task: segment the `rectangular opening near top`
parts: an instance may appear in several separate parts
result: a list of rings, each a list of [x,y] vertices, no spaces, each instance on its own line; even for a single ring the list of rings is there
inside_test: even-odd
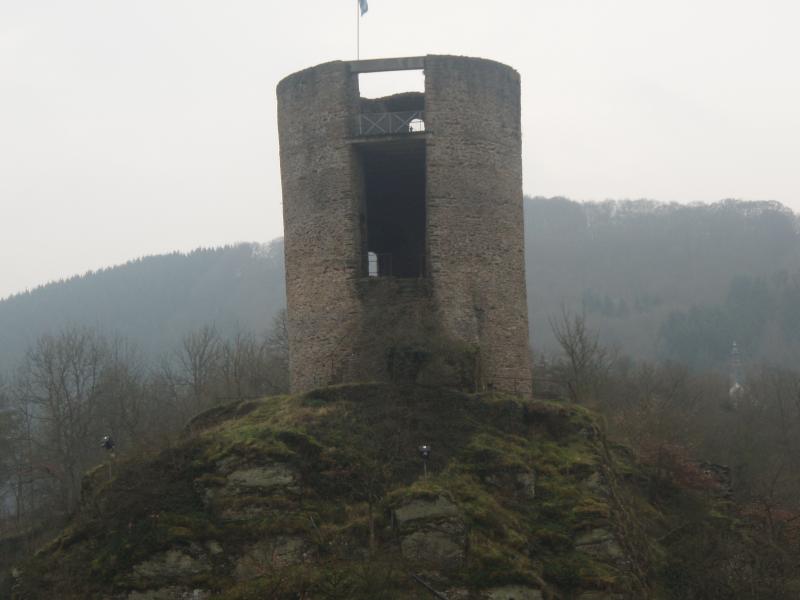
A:
[[[425,276],[426,218],[425,198],[426,188],[425,172],[426,168],[425,140],[410,138],[406,141],[358,145],[363,177],[362,227],[363,251],[362,261],[365,274],[374,277],[388,276],[402,278],[416,278]]]
[[[360,97],[360,107],[356,119],[354,135],[358,136],[399,135],[425,132],[424,112],[425,98],[424,92],[425,86],[424,73],[418,69],[400,72],[385,72],[362,74],[358,75],[358,82]]]
[[[410,70],[398,72],[386,72],[364,73],[358,75],[358,85],[361,99],[371,99],[384,98],[398,94],[411,92],[424,93],[425,89],[425,78],[423,70]]]

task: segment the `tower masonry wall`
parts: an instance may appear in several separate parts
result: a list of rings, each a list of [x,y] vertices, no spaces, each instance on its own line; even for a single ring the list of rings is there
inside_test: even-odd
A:
[[[366,264],[364,177],[360,155],[373,140],[355,139],[353,127],[363,103],[358,90],[358,63],[331,62],[290,75],[278,85],[278,112],[283,195],[291,385],[296,392],[343,381],[390,380],[400,376],[427,383],[463,384],[476,389],[490,388],[526,394],[530,392],[530,380],[523,236],[519,75],[513,69],[490,60],[434,55],[409,60],[425,65],[425,134],[419,134],[425,145],[425,276],[415,279],[367,277]],[[474,368],[455,365],[451,351],[458,347],[474,360]],[[434,372],[444,369],[451,373],[440,382]],[[374,142],[394,144],[388,137]]]
[[[359,185],[350,143],[351,119],[359,100],[357,81],[351,76],[346,62],[332,62],[298,72],[281,81],[277,88],[281,173],[283,200],[288,328],[290,355],[290,385],[293,390],[304,390],[331,383],[335,378],[338,357],[350,350],[348,341],[360,327],[360,304],[355,297],[353,281],[360,270],[359,199],[353,190]]]
[[[427,150],[428,253],[435,300],[442,325],[450,336],[476,344],[480,350],[482,384],[497,389],[526,392],[530,390],[530,379],[524,251],[520,108],[520,80],[517,71],[497,62],[463,57],[429,56],[426,60],[426,127],[430,134]]]

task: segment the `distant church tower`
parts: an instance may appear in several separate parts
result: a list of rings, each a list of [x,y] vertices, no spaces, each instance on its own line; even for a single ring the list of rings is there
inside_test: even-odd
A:
[[[744,394],[745,390],[742,384],[742,367],[740,351],[735,340],[732,345],[730,357],[730,367],[729,382],[730,380],[729,396],[734,402],[738,402]]]
[[[284,222],[291,386],[294,393],[341,382],[368,381],[410,381],[476,390],[494,389],[528,395],[531,388],[524,260],[519,73],[507,66],[484,59],[430,55],[422,57],[330,62],[289,75],[277,87]],[[358,77],[361,73],[424,69],[426,91],[403,93],[375,100],[360,98]]]

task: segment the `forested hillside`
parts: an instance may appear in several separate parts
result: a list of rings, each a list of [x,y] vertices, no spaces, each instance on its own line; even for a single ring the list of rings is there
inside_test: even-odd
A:
[[[800,356],[800,241],[798,217],[779,203],[726,201],[708,205],[661,204],[648,201],[614,201],[585,205],[562,198],[526,198],[525,211],[528,292],[534,349],[550,353],[557,349],[549,321],[565,307],[572,312],[584,312],[591,328],[597,330],[604,345],[617,345],[627,354],[643,359],[670,358],[700,367],[724,366],[733,341],[738,341],[745,361],[766,361],[793,365]],[[87,325],[108,335],[120,334],[136,343],[146,355],[154,356],[176,346],[184,335],[210,323],[223,335],[238,329],[262,332],[285,301],[281,240],[266,245],[248,244],[138,259],[123,265],[54,283],[0,301],[0,371],[11,367],[27,346],[43,334],[70,325]]]
[[[530,198],[525,204],[528,293],[534,346],[547,351],[554,347],[549,319],[558,314],[562,303],[573,312],[584,312],[591,327],[599,331],[603,344],[620,346],[624,353],[641,359],[669,358],[701,367],[718,366],[726,361],[733,341],[737,341],[747,359],[796,364],[800,342],[800,239],[797,216],[779,203],[726,201],[708,205],[660,204],[648,201],[633,201],[580,204],[561,198]]]
[[[285,303],[282,242],[278,241],[269,244],[244,244],[212,249],[199,249],[187,254],[176,253],[137,259],[125,264],[42,286],[31,291],[13,296],[0,302],[0,371],[14,364],[27,347],[44,334],[57,332],[69,326],[87,326],[108,336],[120,336],[135,343],[145,355],[154,356],[176,347],[185,335],[208,324],[213,325],[220,334],[226,335],[241,330],[260,334],[270,327],[272,317]]]
[[[402,569],[395,579],[362,579],[362,574],[392,573],[360,563],[363,557],[413,565],[417,543],[458,560],[459,576],[435,580],[465,590],[532,597],[612,598],[619,591],[636,598],[790,600],[800,588],[800,411],[797,363],[800,332],[800,253],[797,217],[779,204],[726,202],[700,207],[622,201],[585,205],[562,199],[527,199],[527,264],[534,348],[549,355],[534,366],[534,401],[403,384],[339,386],[301,396],[288,396],[288,350],[284,301],[282,243],[250,244],[148,258],[48,286],[0,302],[0,342],[5,356],[0,375],[0,597],[105,597],[108,590],[173,594],[191,589],[232,590],[225,598],[273,597],[268,590],[349,587],[337,597],[376,597],[376,589],[395,588],[416,599],[419,590]],[[732,340],[742,347],[742,384],[732,386],[727,374]],[[420,474],[416,443],[432,441],[431,475]],[[398,518],[410,505],[432,517],[404,530]],[[446,523],[446,529],[424,534],[431,523]],[[76,517],[54,542],[45,544],[72,517]],[[303,555],[301,566],[283,559]]]

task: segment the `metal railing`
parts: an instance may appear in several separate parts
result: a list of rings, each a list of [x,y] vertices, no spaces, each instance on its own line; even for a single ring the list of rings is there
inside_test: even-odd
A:
[[[360,136],[406,134],[425,132],[424,111],[406,111],[404,112],[363,113],[357,116],[356,134]]]

